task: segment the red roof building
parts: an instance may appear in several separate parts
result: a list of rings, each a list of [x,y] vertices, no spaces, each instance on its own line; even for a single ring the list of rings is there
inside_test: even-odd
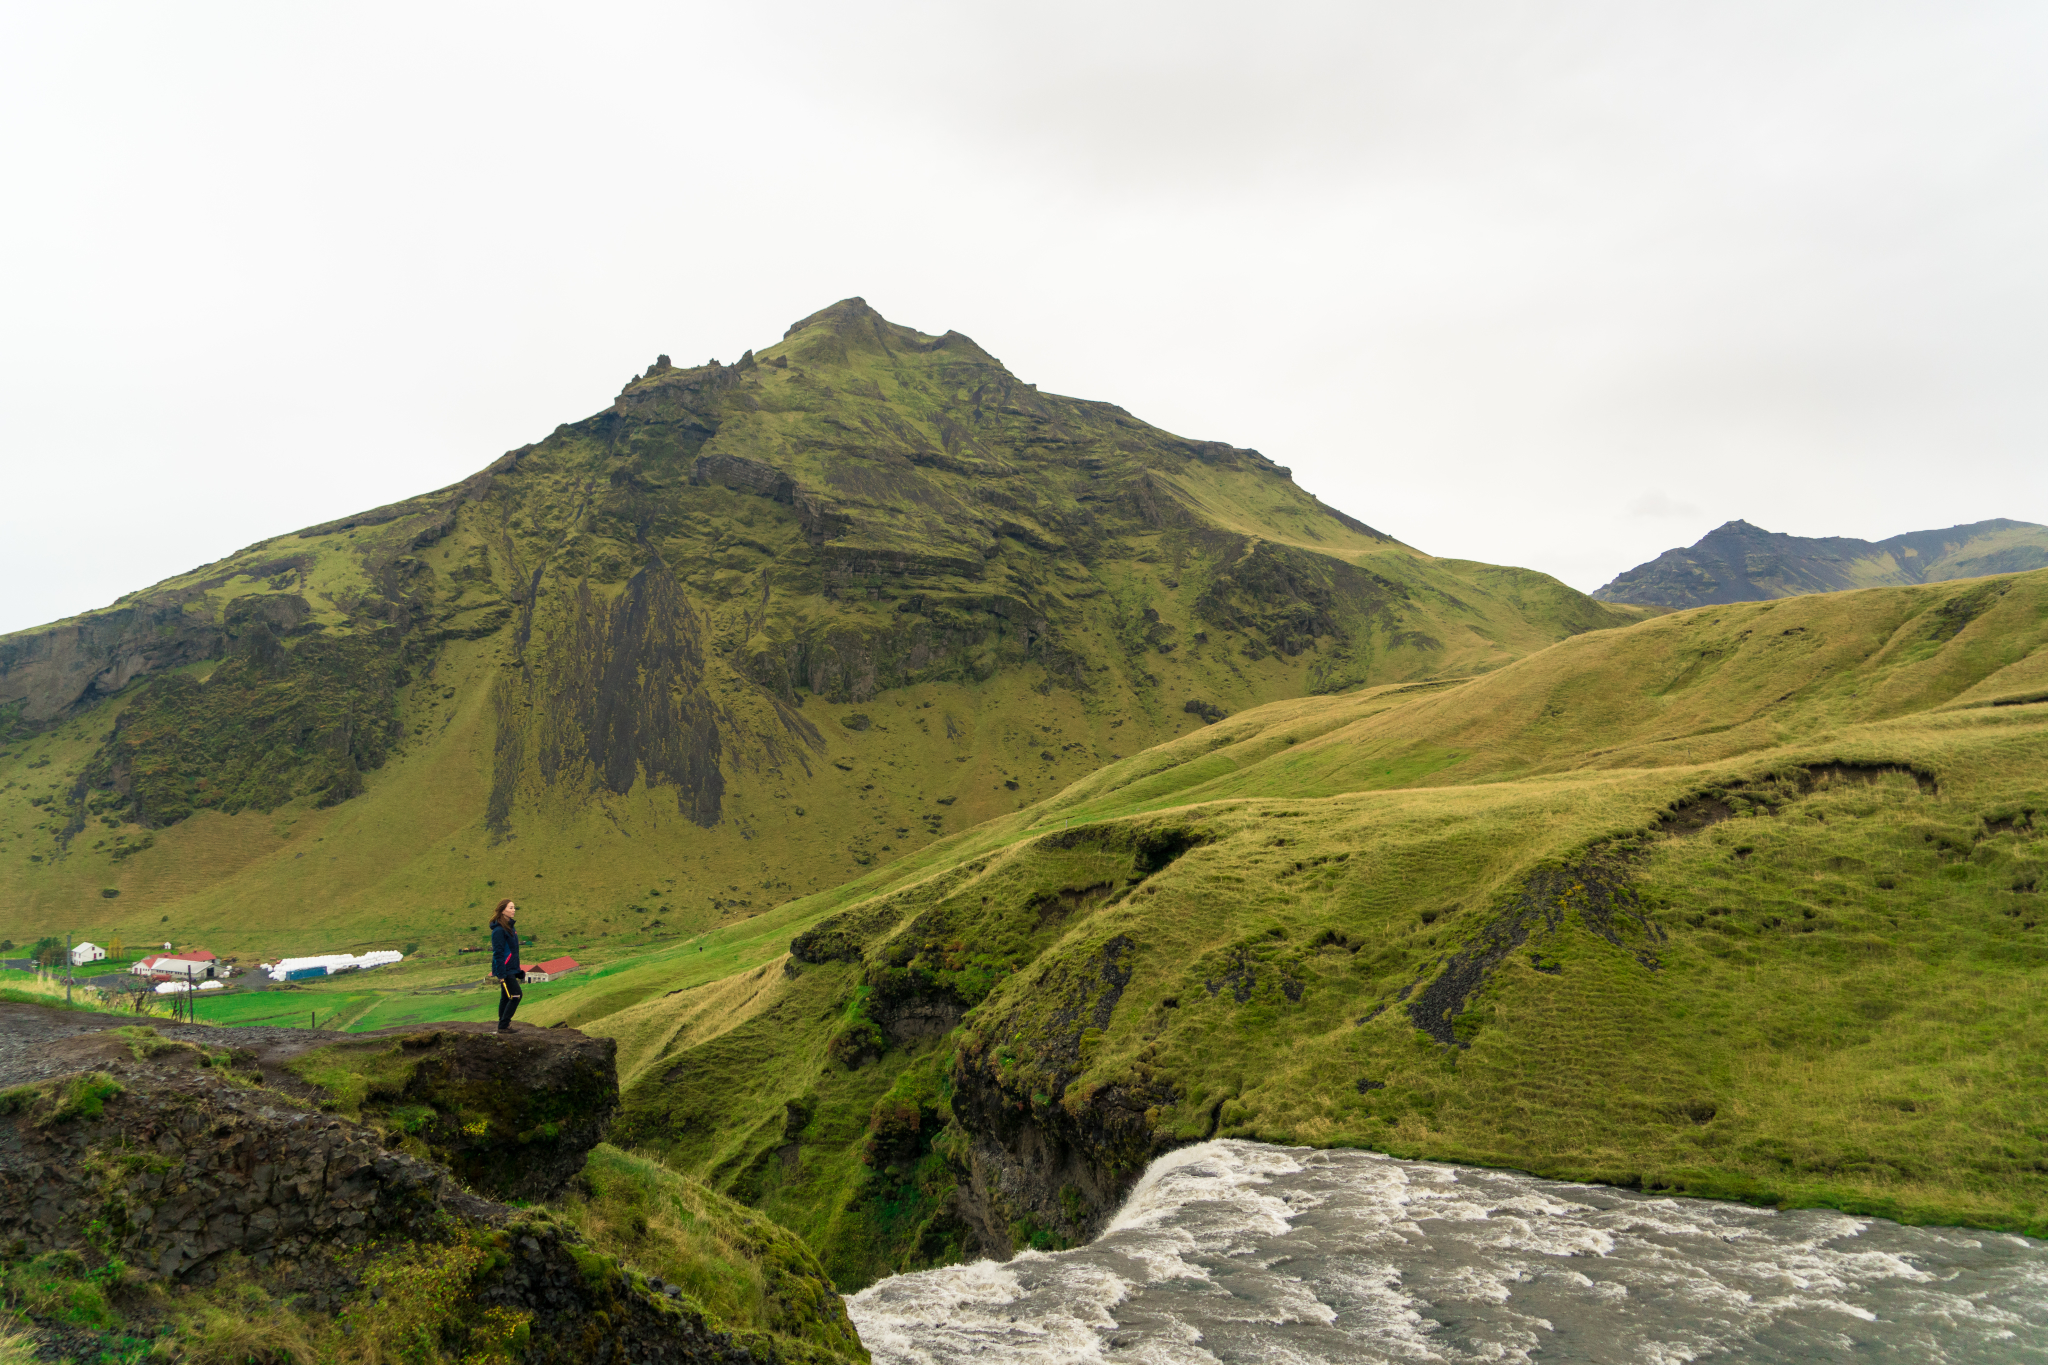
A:
[[[207,950],[190,950],[182,952],[150,955],[136,962],[129,970],[136,975],[152,977],[214,978],[219,974],[216,955]]]
[[[552,980],[580,969],[580,965],[571,957],[564,956],[526,968],[526,978],[528,982],[538,982]]]

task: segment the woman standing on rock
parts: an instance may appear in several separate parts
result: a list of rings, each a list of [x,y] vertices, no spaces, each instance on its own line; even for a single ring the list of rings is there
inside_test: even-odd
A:
[[[516,905],[512,899],[508,898],[499,903],[490,922],[492,945],[492,975],[500,982],[501,994],[498,1009],[498,1033],[512,1032],[511,1020],[522,998],[520,983],[526,975],[521,967],[519,942],[515,927]]]

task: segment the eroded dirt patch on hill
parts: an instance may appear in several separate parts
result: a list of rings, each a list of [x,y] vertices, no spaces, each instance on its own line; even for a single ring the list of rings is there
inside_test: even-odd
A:
[[[1836,762],[1800,766],[1760,779],[1737,782],[1691,794],[1675,802],[1657,817],[1657,832],[1669,836],[1690,835],[1746,812],[1773,816],[1787,804],[1826,786],[1854,783],[1874,785],[1892,776],[1910,777],[1924,796],[1939,796],[1939,782],[1933,774],[1904,763]]]
[[[1473,1025],[1464,1021],[1466,1012],[1494,972],[1536,933],[1556,934],[1575,911],[1584,927],[1632,955],[1649,971],[1661,966],[1654,947],[1667,937],[1649,914],[1635,888],[1628,856],[1600,849],[1573,863],[1532,873],[1509,904],[1466,948],[1449,956],[1436,978],[1418,986],[1406,1007],[1413,1023],[1441,1045],[1468,1046]],[[1548,971],[1539,953],[1533,966]]]

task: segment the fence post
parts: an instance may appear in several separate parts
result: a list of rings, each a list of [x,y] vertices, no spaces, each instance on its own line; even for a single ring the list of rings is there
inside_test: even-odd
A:
[[[72,933],[67,932],[66,941],[66,998],[67,1008],[72,1002]]]

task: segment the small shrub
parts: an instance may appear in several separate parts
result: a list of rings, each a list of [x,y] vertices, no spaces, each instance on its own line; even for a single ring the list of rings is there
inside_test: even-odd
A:
[[[371,1300],[344,1310],[338,1320],[350,1333],[376,1345],[385,1360],[414,1365],[435,1365],[444,1359],[445,1337],[460,1331],[474,1276],[484,1269],[489,1256],[480,1248],[465,1242],[447,1246],[412,1246],[370,1264],[361,1281]],[[509,1324],[484,1315],[490,1337],[508,1340],[525,1325],[528,1314],[510,1314],[519,1321]],[[480,1362],[504,1357],[487,1349],[474,1357]]]
[[[485,1311],[480,1321],[470,1329],[469,1338],[470,1350],[462,1356],[462,1365],[506,1365],[525,1356],[530,1340],[531,1313],[501,1307],[494,1307]]]
[[[306,1318],[270,1301],[267,1294],[257,1285],[245,1283],[225,1289],[226,1303],[198,1301],[176,1319],[176,1358],[191,1365],[287,1365],[319,1359],[321,1354],[311,1337],[312,1324]]]

